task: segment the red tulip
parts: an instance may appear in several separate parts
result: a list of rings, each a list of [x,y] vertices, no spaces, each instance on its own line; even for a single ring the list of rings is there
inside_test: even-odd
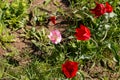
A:
[[[79,28],[76,28],[76,32],[75,37],[76,35],[77,40],[89,40],[90,38],[90,34],[91,36],[90,31],[86,26],[82,25],[81,24]]]
[[[102,15],[106,12],[106,8],[105,8],[104,4],[102,4],[96,3],[96,7],[93,9],[91,9],[91,11],[94,15],[95,13],[95,17],[98,17]]]
[[[51,16],[50,19],[50,20],[55,26],[56,22],[56,17],[55,16]]]
[[[75,77],[78,70],[78,63],[76,62],[71,61],[67,61],[63,64],[62,65],[62,71],[67,78],[71,78]]]
[[[107,2],[106,3],[106,7],[105,8],[107,13],[111,13],[113,10],[112,6]]]

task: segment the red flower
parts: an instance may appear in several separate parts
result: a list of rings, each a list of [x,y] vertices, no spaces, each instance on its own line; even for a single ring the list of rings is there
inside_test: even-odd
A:
[[[98,17],[102,15],[106,12],[106,8],[105,8],[104,4],[102,4],[96,3],[96,7],[93,9],[91,9],[91,11],[94,15],[95,13],[95,17]]]
[[[86,26],[82,25],[81,24],[79,28],[76,28],[76,32],[75,36],[76,36],[78,40],[89,40],[90,38],[90,34],[91,36],[90,31]]]
[[[56,17],[55,16],[51,16],[50,19],[50,20],[55,26],[56,22]]]
[[[62,65],[62,71],[65,75],[67,78],[74,78],[72,77],[76,76],[76,74],[78,70],[78,63],[76,62],[71,61],[67,61],[63,64]]]
[[[107,13],[111,13],[113,10],[112,6],[107,2],[106,3],[106,7],[105,8]]]

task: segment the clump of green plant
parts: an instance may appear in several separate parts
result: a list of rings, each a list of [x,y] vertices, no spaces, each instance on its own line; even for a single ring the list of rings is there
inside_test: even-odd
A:
[[[48,36],[45,35],[48,35],[48,29],[47,29],[43,27],[37,30],[37,28],[36,30],[34,26],[33,28],[32,28],[29,30],[26,29],[26,36],[25,37],[29,39],[30,39],[33,44],[33,46],[32,46],[34,51],[37,52],[38,55],[42,55],[40,54],[47,55],[45,54],[50,55],[52,52],[53,46],[54,45],[50,44],[49,38],[48,40]]]
[[[8,60],[6,57],[6,60],[4,56],[4,58],[0,56],[0,69],[1,67],[0,72],[0,79],[10,80],[14,79],[15,80],[29,80],[29,79],[25,74],[24,67],[26,66],[19,66],[14,64],[17,64],[17,61],[12,60]]]
[[[49,12],[50,11],[48,11],[40,6],[38,5],[34,6],[33,6],[29,8],[29,13],[30,11],[29,16],[29,22],[32,26],[45,25],[48,21],[47,22],[48,18],[47,20]],[[45,5],[41,4],[42,5],[45,7]]]
[[[0,22],[0,44],[4,49],[8,43],[13,42],[14,42],[14,36],[11,34],[10,34],[9,30],[5,27],[4,23]]]
[[[9,0],[0,0],[0,21],[4,21],[3,22],[7,27],[12,28],[19,28],[24,27],[25,23],[26,25],[27,14],[28,2],[25,0],[14,0],[10,2]]]

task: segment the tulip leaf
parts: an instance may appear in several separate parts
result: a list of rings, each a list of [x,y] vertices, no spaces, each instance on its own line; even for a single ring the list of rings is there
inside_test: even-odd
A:
[[[47,5],[52,1],[50,0],[46,0],[45,3],[45,5]]]
[[[2,78],[4,71],[4,65],[1,65],[0,63],[0,78]]]
[[[118,54],[118,48],[116,44],[112,42],[112,43],[108,45],[108,47],[112,52],[114,56],[114,59],[117,63],[117,65],[120,65],[119,60],[120,62],[120,56]]]

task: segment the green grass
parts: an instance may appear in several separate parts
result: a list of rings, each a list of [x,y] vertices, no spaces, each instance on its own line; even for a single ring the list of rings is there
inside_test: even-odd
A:
[[[90,13],[90,9],[94,8],[95,6],[94,0],[89,1],[87,0],[68,0],[70,4],[68,8],[69,8],[69,12],[61,8],[59,3],[55,0],[54,4],[58,6],[56,12],[52,13],[47,12],[40,9],[42,6],[42,8],[47,6],[53,1],[48,1],[43,4],[39,5],[38,5],[31,10],[31,12],[29,11],[30,5],[31,0],[13,0],[13,2],[9,3],[8,0],[0,0],[0,46],[7,52],[0,56],[0,80],[69,80],[64,75],[61,70],[61,66],[66,60],[70,60],[75,61],[79,63],[79,70],[76,76],[70,80],[105,80],[115,80],[120,79],[120,13],[120,1],[118,0],[112,1],[110,0],[99,0],[99,2],[104,3],[107,1],[113,6],[114,11],[113,11],[115,16],[111,17],[107,17],[110,15],[104,15],[98,18],[94,18],[94,15]],[[56,45],[51,43],[47,35],[49,35],[49,29],[46,27],[49,20],[50,15],[53,15],[51,14],[55,14],[55,16],[61,16],[64,20],[62,21],[67,21],[67,28],[62,34],[63,38],[62,42]],[[19,36],[30,42],[30,50],[27,48],[21,53],[11,44],[15,42],[15,35],[10,33],[15,32],[18,30],[22,30],[24,32]],[[81,23],[85,25],[90,29],[91,33],[91,39],[87,41],[78,41],[74,36],[75,32],[75,28],[79,27]],[[93,69],[97,67],[98,71]],[[92,69],[94,71],[91,73]],[[102,72],[99,72],[100,69]],[[105,72],[105,74],[101,73]],[[30,28],[27,27],[30,26]]]

